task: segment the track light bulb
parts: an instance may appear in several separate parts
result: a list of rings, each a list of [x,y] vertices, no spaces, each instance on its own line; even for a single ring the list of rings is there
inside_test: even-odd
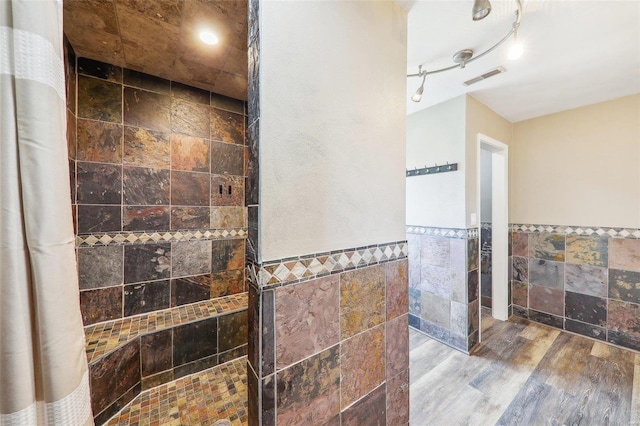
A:
[[[421,101],[424,90],[424,86],[426,78],[426,73],[423,77],[422,83],[421,85],[412,96],[411,99],[414,102],[419,102]]]
[[[516,60],[520,58],[523,55],[524,49],[521,43],[514,41],[509,50],[508,57],[511,60]]]
[[[489,0],[475,0],[472,11],[472,18],[475,22],[483,19],[488,16],[492,9],[491,4]]]

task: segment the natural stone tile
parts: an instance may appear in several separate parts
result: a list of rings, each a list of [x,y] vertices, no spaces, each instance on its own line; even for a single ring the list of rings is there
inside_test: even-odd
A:
[[[173,329],[173,362],[176,367],[181,365],[208,357],[217,353],[217,322],[218,318],[207,319],[179,326]]]
[[[466,343],[466,338],[468,335],[468,305],[465,303],[461,303],[452,301],[450,304],[450,327],[451,333],[460,336],[464,337]]]
[[[118,164],[122,162],[123,130],[120,124],[90,120],[78,119],[76,132],[77,142],[77,160],[84,161]]]
[[[517,256],[528,257],[529,253],[528,240],[528,234],[521,232],[513,232],[511,235],[512,255]]]
[[[230,240],[215,240],[211,241],[212,245],[212,263],[211,272],[215,273],[223,271],[240,270],[244,269],[244,255],[245,247],[244,240],[240,239],[234,239]]]
[[[448,344],[450,340],[450,331],[448,327],[442,327],[422,318],[420,320],[420,325],[419,329],[431,337],[446,344]]]
[[[77,198],[78,204],[121,204],[122,184],[122,170],[121,166],[110,164],[77,162]]]
[[[124,71],[124,83],[126,86],[130,86],[155,92],[165,94],[169,94],[170,81],[162,78],[125,68]],[[157,14],[154,18],[158,18]]]
[[[172,133],[170,138],[171,148],[171,168],[174,170],[179,170],[199,172],[209,172],[209,159],[210,153],[209,142],[202,138],[189,136],[181,134]]]
[[[608,237],[594,235],[590,236],[582,236],[570,235],[566,237],[566,262],[574,264],[588,265],[606,267],[608,266]]]
[[[219,229],[242,228],[246,227],[246,208],[237,206],[218,206],[211,208],[211,216],[210,227],[213,229]]]
[[[628,239],[612,238],[609,242],[609,267],[615,269],[640,272],[640,239]]]
[[[480,318],[479,313],[479,300],[474,300],[476,301],[471,302],[467,305],[468,315],[468,325],[469,327],[468,332],[470,336],[474,333],[478,331]],[[468,350],[472,348],[472,346],[468,346]]]
[[[80,75],[78,79],[78,118],[85,118],[116,123],[122,123],[122,86],[119,84]]]
[[[244,206],[244,178],[241,176],[219,175],[211,175],[211,206]]]
[[[340,414],[340,359],[339,346],[337,345],[277,373],[277,425],[325,424],[329,422]]]
[[[174,171],[171,174],[171,204],[174,206],[208,206],[210,201],[210,179],[208,174],[202,173]]]
[[[141,350],[141,362],[142,376],[148,376],[172,369],[172,333],[171,329],[166,329],[141,336],[140,340]]]
[[[210,92],[205,90],[186,85],[176,82],[171,82],[171,96],[185,101],[209,105],[210,101]]]
[[[387,380],[386,388],[387,400],[386,410],[387,410],[387,425],[407,425],[409,421],[409,370],[407,369],[394,377]]]
[[[211,272],[212,246],[212,241],[185,241],[172,243],[172,252],[171,256],[172,268],[172,277],[180,277],[185,276],[206,274]]]
[[[281,369],[338,343],[340,339],[340,290],[339,277],[334,274],[326,277],[298,284],[281,287],[276,290],[276,367]]]
[[[211,139],[217,141],[233,143],[244,145],[244,119],[243,115],[221,110],[216,108],[211,108]]]
[[[477,269],[473,271],[469,271],[468,274],[467,284],[468,288],[468,293],[467,302],[471,302],[479,298],[479,274]]]
[[[175,133],[179,133],[201,138],[210,138],[210,125],[209,114],[210,110],[207,105],[189,102],[176,98],[172,98],[171,103],[171,131]]]
[[[451,274],[449,269],[441,267],[425,264],[421,264],[421,282],[419,288],[422,292],[430,292],[444,298],[449,298],[451,290]]]
[[[640,352],[640,337],[634,334],[625,333],[613,330],[608,330],[607,335],[607,342],[617,345],[635,350]]]
[[[529,234],[529,256],[541,259],[555,261],[563,261],[565,256],[565,236],[556,234],[539,233],[537,234]]]
[[[511,272],[512,270],[511,279],[522,282],[529,282],[529,271],[528,262],[527,258],[523,257],[516,256],[512,256],[511,263],[512,263]]]
[[[607,275],[608,273],[607,268],[602,267],[565,263],[565,288],[570,291],[578,293],[587,294],[594,296],[607,297]]]
[[[478,238],[467,239],[467,259],[468,261],[467,265],[468,271],[475,270],[473,269],[478,269],[479,255]]]
[[[244,114],[244,102],[240,100],[214,93],[211,93],[211,106],[220,110],[223,110],[240,114]]]
[[[170,174],[169,170],[146,168],[141,167],[123,166],[123,178],[124,204],[129,205],[168,205],[170,202]]]
[[[169,229],[170,219],[170,212],[168,206],[123,206],[123,231],[138,231],[165,230]]]
[[[208,207],[171,207],[171,230],[188,229],[204,229],[210,227],[210,213],[211,209]]]
[[[211,144],[211,174],[224,174],[244,176],[244,147],[234,144],[212,141]]]
[[[170,132],[170,105],[169,96],[131,87],[124,87],[124,124],[165,132]]]
[[[123,286],[115,286],[113,287],[101,288],[93,290],[88,290],[80,291],[80,303],[84,326],[99,322],[121,318],[123,314],[122,309],[122,302]]]
[[[408,319],[408,313],[386,322],[386,379],[389,380],[393,377],[409,368],[409,342]]]
[[[637,303],[640,303],[640,272],[628,271],[612,269],[609,269],[609,297],[615,299]]]
[[[132,283],[155,280],[166,279],[170,277],[171,255],[171,243],[157,243],[152,244],[128,245],[124,247],[124,273],[125,283]]]
[[[465,239],[450,239],[450,282],[449,286],[451,291],[450,296],[452,300],[463,303],[467,303],[468,291],[467,281],[468,276],[466,256],[467,252],[467,244]]]
[[[346,426],[375,425],[385,425],[391,423],[387,423],[386,400],[385,386],[380,386],[361,400],[346,409],[342,414],[342,420],[341,425]]]
[[[421,309],[422,313],[421,317],[438,326],[449,329],[450,325],[450,302],[448,299],[440,297],[432,293],[426,292],[422,292],[421,297]]]
[[[170,283],[168,279],[162,281],[148,282],[129,285],[125,285],[124,290],[124,316],[136,315],[157,310],[170,308]]]
[[[565,305],[566,317],[586,323],[602,326],[602,327],[606,326],[607,316],[607,299],[603,297],[597,297],[589,295],[571,292],[567,291],[565,294]]]
[[[450,264],[450,252],[449,239],[445,237],[439,237],[423,235],[421,238],[421,263],[424,265],[429,265],[448,269]]]
[[[385,266],[374,266],[345,272],[340,274],[340,309],[341,335],[342,339],[352,336],[362,331],[385,322]]]
[[[218,320],[218,351],[223,352],[245,345],[248,337],[248,324],[247,311],[244,310],[239,312],[223,315]]]
[[[77,70],[78,74],[90,76],[117,83],[122,82],[122,69],[121,67],[98,61],[87,58],[79,57],[77,60]]]
[[[529,287],[529,307],[538,311],[560,316],[564,316],[564,293],[562,289],[551,288],[549,287],[530,284]]]
[[[529,282],[532,284],[540,285],[552,288],[562,289],[564,285],[564,263],[552,261],[530,258],[529,261]]]
[[[97,232],[112,232],[121,230],[121,209],[120,205],[78,205],[78,234],[87,234]]]
[[[566,317],[565,322],[565,329],[568,331],[603,341],[607,340],[606,339],[606,329],[592,324],[588,324],[578,321],[572,320]]]
[[[200,358],[194,361],[177,366],[173,370],[173,374],[175,379],[177,379],[205,370],[209,369],[218,365],[219,363],[219,356],[216,354]]]
[[[340,361],[342,379],[341,384],[341,407],[345,408],[384,382],[385,378],[385,328],[382,324],[341,342]]]
[[[633,303],[626,302],[610,299],[608,305],[607,328],[610,329],[609,334],[611,330],[624,333],[640,339],[640,305]]]
[[[518,281],[512,280],[511,285],[512,303],[524,307],[528,307],[528,284]]]
[[[407,259],[394,262],[390,262],[386,264],[386,298],[387,320],[388,321],[408,312],[408,263]]]
[[[260,337],[261,343],[261,367],[263,376],[272,374],[276,371],[275,362],[275,302],[275,290],[262,291],[261,298],[261,314],[262,320]],[[247,286],[251,289],[253,286]]]
[[[165,169],[170,169],[170,142],[167,134],[137,127],[124,126],[124,150],[123,163],[129,165]]]
[[[413,288],[409,288],[409,312],[417,317],[421,317],[421,290]]]
[[[123,284],[123,246],[98,246],[96,247],[78,248],[77,253],[78,263],[79,285],[81,290],[104,287],[109,287]]]
[[[186,277],[171,280],[171,307],[179,306],[209,299],[211,298],[211,278],[210,274]]]
[[[557,316],[550,314],[541,312],[531,309],[529,309],[526,317],[532,321],[538,322],[553,327],[562,329],[564,321],[562,317]]]
[[[244,269],[238,269],[240,270],[225,271],[212,274],[211,283],[211,297],[213,298],[231,295],[241,293],[245,291],[244,274]]]

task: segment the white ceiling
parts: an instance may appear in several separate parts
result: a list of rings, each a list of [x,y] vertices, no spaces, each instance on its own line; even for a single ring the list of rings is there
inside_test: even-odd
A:
[[[421,84],[417,77],[407,79],[407,114],[412,113],[468,92],[511,123],[616,98],[640,92],[640,0],[611,1],[549,0],[524,0],[522,21],[518,37],[525,47],[524,55],[516,61],[508,61],[509,40],[496,50],[461,69],[428,76],[422,102],[414,103],[409,98]],[[492,0],[493,11],[482,21],[473,22],[471,18],[472,0],[421,0],[413,2],[404,2],[403,6],[409,8],[408,25],[408,73],[416,73],[419,63],[429,70],[453,64],[450,57],[458,50],[469,47],[479,54],[509,32],[516,8],[514,0]],[[461,83],[498,66],[505,66],[507,72],[467,87]]]

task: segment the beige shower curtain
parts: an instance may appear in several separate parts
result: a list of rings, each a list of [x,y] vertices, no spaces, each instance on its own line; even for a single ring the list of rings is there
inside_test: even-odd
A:
[[[0,425],[79,425],[92,424],[88,379],[75,261],[65,129],[65,99],[62,38],[62,1],[0,0]]]

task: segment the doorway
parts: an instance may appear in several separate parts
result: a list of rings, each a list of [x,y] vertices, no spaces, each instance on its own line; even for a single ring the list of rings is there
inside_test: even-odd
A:
[[[508,145],[482,134],[478,134],[477,141],[477,186],[476,190],[477,208],[481,219],[478,226],[478,236],[479,252],[484,254],[484,262],[480,262],[480,294],[485,296],[485,302],[490,303],[491,315],[495,319],[503,321],[508,319],[509,314],[508,255]],[[491,287],[483,290],[483,284]],[[481,309],[479,309],[480,321],[482,320]],[[480,334],[483,326],[479,326]]]

